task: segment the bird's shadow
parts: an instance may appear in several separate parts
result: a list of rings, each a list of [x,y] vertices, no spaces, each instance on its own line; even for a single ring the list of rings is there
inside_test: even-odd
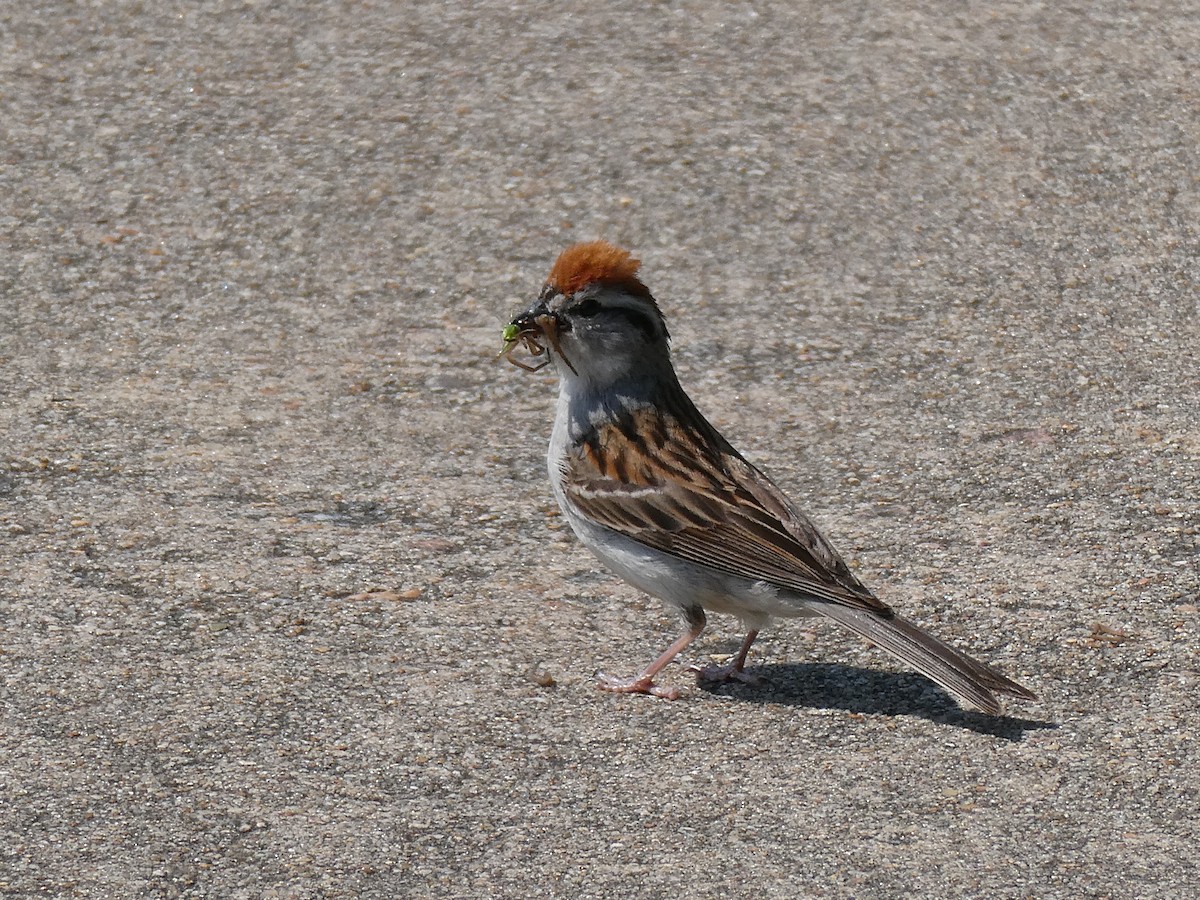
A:
[[[1057,723],[1009,716],[993,716],[960,708],[951,697],[929,679],[914,673],[890,672],[832,663],[811,663],[749,667],[746,672],[761,679],[760,684],[697,682],[701,690],[745,702],[770,703],[817,709],[838,709],[853,713],[892,716],[918,716],[934,722],[994,736],[1011,741],[1021,741],[1027,731],[1058,728]]]

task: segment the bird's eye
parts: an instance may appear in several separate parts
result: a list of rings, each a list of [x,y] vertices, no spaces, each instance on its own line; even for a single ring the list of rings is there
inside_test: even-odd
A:
[[[601,304],[593,297],[588,297],[577,304],[574,310],[575,315],[587,318],[593,317],[601,311]]]

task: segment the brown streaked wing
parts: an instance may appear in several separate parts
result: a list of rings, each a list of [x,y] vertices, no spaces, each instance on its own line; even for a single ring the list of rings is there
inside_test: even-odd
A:
[[[606,426],[588,442],[587,452],[570,453],[566,462],[565,491],[574,504],[594,521],[649,547],[736,576],[763,581],[854,608],[888,616],[891,608],[873,596],[853,575],[834,549],[768,478],[748,463],[705,421],[706,434],[687,430],[676,420],[669,422],[671,452],[662,447],[649,458],[618,427]],[[630,469],[656,476],[639,483],[627,483],[607,474]],[[639,457],[637,466],[614,464],[620,458]]]

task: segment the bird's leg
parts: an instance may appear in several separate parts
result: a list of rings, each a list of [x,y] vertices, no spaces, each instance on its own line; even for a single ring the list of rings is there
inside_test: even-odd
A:
[[[620,693],[638,693],[647,694],[668,700],[677,700],[680,694],[678,688],[667,688],[654,684],[654,677],[667,665],[700,636],[707,622],[703,609],[698,606],[688,608],[684,611],[688,626],[688,631],[676,640],[638,676],[630,680],[626,680],[600,673],[598,687],[603,690]]]
[[[735,658],[730,662],[724,665],[690,666],[691,670],[695,672],[699,680],[711,682],[725,682],[731,680],[735,680],[752,685],[761,683],[761,679],[744,671],[745,661],[751,646],[759,633],[757,629],[752,629],[747,634]]]

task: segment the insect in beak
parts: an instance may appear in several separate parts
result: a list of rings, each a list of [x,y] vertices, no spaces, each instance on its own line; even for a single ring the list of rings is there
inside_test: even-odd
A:
[[[503,358],[515,366],[534,373],[549,364],[549,357],[546,349],[536,341],[540,333],[537,329],[522,325],[515,321],[504,327],[502,334],[504,344],[497,358]],[[515,358],[513,354],[519,345],[523,345],[533,359],[542,356],[547,357],[536,365],[531,365]]]
[[[527,313],[519,316],[503,329],[502,336],[505,343],[499,355],[514,365],[528,371],[537,371],[545,367],[550,361],[548,348],[541,343],[544,338],[573,373],[578,374],[563,352],[558,339],[559,331],[557,318],[549,312],[539,312],[533,314]],[[523,345],[532,358],[545,357],[537,365],[531,365],[514,358],[512,354],[519,345]]]

